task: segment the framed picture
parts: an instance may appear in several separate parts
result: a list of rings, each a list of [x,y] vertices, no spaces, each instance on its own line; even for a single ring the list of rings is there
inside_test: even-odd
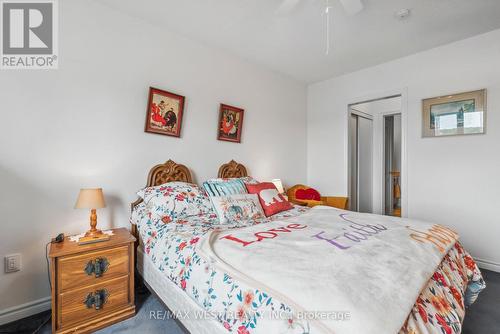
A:
[[[145,129],[146,132],[161,134],[171,136],[180,137],[185,97],[183,96],[172,93],[151,87],[150,87]]]
[[[241,143],[241,135],[243,124],[244,110],[239,108],[223,104],[221,104],[220,109],[218,127],[218,140],[234,142]]]
[[[481,134],[485,133],[486,129],[486,110],[487,104],[486,89],[446,96],[427,99],[423,100],[423,122],[422,137],[432,137],[456,135]]]

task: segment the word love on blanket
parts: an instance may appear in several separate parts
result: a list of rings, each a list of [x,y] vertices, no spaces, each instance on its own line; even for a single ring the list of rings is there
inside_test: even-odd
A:
[[[289,224],[284,227],[280,227],[269,229],[265,231],[261,231],[254,233],[255,239],[250,241],[250,240],[246,241],[236,237],[230,234],[222,237],[219,239],[225,239],[233,241],[239,243],[244,246],[247,246],[255,242],[259,242],[265,239],[273,239],[277,237],[283,233],[289,233],[296,230],[301,230],[307,228],[307,225],[295,224],[294,222],[293,224]]]

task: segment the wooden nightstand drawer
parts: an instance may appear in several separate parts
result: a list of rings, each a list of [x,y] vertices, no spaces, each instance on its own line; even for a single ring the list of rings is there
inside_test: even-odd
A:
[[[63,257],[58,259],[58,266],[60,274],[58,277],[58,285],[61,292],[84,286],[98,283],[101,281],[121,276],[128,274],[130,270],[129,265],[129,244],[124,246],[72,256]]]
[[[58,297],[58,303],[61,307],[61,312],[58,313],[58,328],[64,329],[66,327],[82,321],[82,319],[91,320],[92,318],[102,316],[119,308],[127,305],[131,302],[129,292],[129,284],[130,282],[128,274],[126,276],[104,281],[100,283],[76,290],[61,293]]]
[[[135,315],[134,292],[134,255],[133,251],[135,239],[126,228],[113,229],[113,234],[108,241],[82,245],[72,241],[67,236],[63,242],[51,244],[49,255],[51,260],[52,314],[52,332],[58,334],[81,334],[92,333],[97,330],[131,317]]]

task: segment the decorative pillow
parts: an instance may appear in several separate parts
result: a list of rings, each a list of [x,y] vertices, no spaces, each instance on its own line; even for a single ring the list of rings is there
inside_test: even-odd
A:
[[[241,180],[246,184],[257,184],[260,182],[254,179],[254,178],[250,176],[245,176],[247,177],[243,177],[239,179]]]
[[[171,182],[155,187],[149,187],[139,191],[137,195],[143,198],[145,205],[150,212],[161,217],[168,217],[169,221],[173,221],[191,216],[206,215],[214,212],[209,199],[206,195],[197,185],[183,182]]]
[[[251,184],[246,184],[247,189],[250,194],[258,194],[260,202],[264,211],[265,215],[268,217],[280,212],[292,209],[293,207],[278,191],[274,184],[270,182],[266,182],[257,184],[253,185]]]
[[[221,196],[226,196],[240,194],[248,194],[244,183],[241,179],[214,179],[206,181],[202,184],[207,193],[210,198]]]
[[[238,194],[240,195],[222,196],[212,198],[212,201],[214,208],[218,215],[221,223],[228,223],[245,221],[261,219],[265,217],[257,195],[253,194]]]
[[[308,188],[304,189],[300,189],[296,190],[295,195],[296,199],[301,200],[309,200],[320,201],[321,197],[320,193],[316,190],[312,188]]]
[[[248,184],[246,183],[253,184],[258,184],[259,182],[252,177],[250,176],[244,176],[246,177],[234,178],[215,178],[207,180],[206,182],[211,183],[216,183],[227,182],[235,180],[241,180],[243,183]]]

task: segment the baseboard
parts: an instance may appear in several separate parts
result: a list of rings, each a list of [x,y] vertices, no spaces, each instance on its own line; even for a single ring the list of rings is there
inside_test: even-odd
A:
[[[47,310],[51,309],[51,297],[46,297],[37,300],[5,309],[0,311],[0,325],[1,325],[24,318]]]
[[[499,272],[500,274],[500,264],[490,261],[477,258],[475,260],[479,268],[484,269],[491,270],[489,271]]]

